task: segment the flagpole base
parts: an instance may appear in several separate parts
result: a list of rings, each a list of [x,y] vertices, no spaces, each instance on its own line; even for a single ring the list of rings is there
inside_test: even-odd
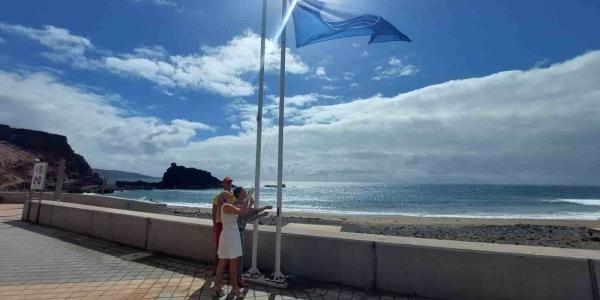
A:
[[[287,289],[288,287],[288,283],[287,276],[281,274],[279,274],[285,278],[283,279],[280,277],[276,279],[271,278],[273,275],[269,276],[261,275],[255,278],[245,278],[247,282],[259,285],[272,287],[280,289]]]
[[[279,271],[275,271],[271,276],[267,277],[267,280],[270,281],[278,283],[283,283],[287,281],[288,276],[285,275]]]
[[[242,276],[246,279],[255,279],[260,277],[263,275],[256,267],[252,267],[252,268],[245,272]]]

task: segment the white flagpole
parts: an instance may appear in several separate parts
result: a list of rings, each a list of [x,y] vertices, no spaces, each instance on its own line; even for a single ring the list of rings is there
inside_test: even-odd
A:
[[[287,0],[282,0],[282,23],[283,28],[280,39],[281,56],[280,75],[279,116],[278,158],[277,189],[277,208],[276,231],[275,265],[275,269],[271,279],[272,281],[282,282],[286,280],[286,276],[281,271],[280,265],[281,257],[281,252],[282,202],[282,183],[283,155],[283,143],[284,121],[284,106],[285,84],[285,66],[286,44],[286,28]]]
[[[255,202],[254,206],[257,210],[259,207],[260,175],[261,151],[262,125],[263,110],[264,88],[265,41],[266,27],[267,0],[263,0],[261,30],[260,68],[259,77],[258,109],[257,118],[257,133],[256,152],[255,175],[255,183],[254,198]],[[258,238],[258,219],[253,221],[252,250],[252,262],[250,270],[246,274],[247,276],[256,277],[261,274],[257,266]]]

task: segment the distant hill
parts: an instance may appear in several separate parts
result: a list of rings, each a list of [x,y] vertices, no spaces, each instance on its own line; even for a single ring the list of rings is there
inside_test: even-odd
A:
[[[117,181],[136,181],[140,180],[152,182],[160,181],[161,178],[154,177],[146,175],[133,172],[129,172],[117,170],[112,170],[98,169],[94,168],[93,171],[97,173],[106,179],[108,183],[113,183]]]

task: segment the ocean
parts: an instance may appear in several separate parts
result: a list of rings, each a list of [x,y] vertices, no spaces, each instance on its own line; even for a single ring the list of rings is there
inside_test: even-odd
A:
[[[494,218],[574,219],[582,219],[593,220],[600,219],[600,187],[566,186],[498,185],[428,184],[405,185],[401,184],[308,182],[286,182],[286,186],[283,190],[283,212],[300,212],[347,215],[384,215],[407,216],[449,217]],[[213,197],[220,190],[142,190],[116,192],[114,196],[147,201],[157,201],[171,205],[209,208]],[[260,205],[276,205],[276,188],[262,187]],[[246,186],[244,182],[234,182]]]

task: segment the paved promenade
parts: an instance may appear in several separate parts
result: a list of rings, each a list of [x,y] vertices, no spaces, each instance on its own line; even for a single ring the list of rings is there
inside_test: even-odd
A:
[[[6,300],[13,299],[213,299],[211,289],[214,278],[206,276],[210,266],[189,261],[142,251],[138,249],[105,241],[45,226],[31,224],[20,220],[22,205],[0,204],[0,299]],[[422,298],[397,295],[366,293],[362,291],[346,287],[318,282],[293,279],[288,290],[281,290],[259,286],[252,286],[243,290],[244,299],[393,299],[413,300]],[[226,292],[230,290],[230,286],[225,286]],[[232,297],[227,295],[221,299]]]

